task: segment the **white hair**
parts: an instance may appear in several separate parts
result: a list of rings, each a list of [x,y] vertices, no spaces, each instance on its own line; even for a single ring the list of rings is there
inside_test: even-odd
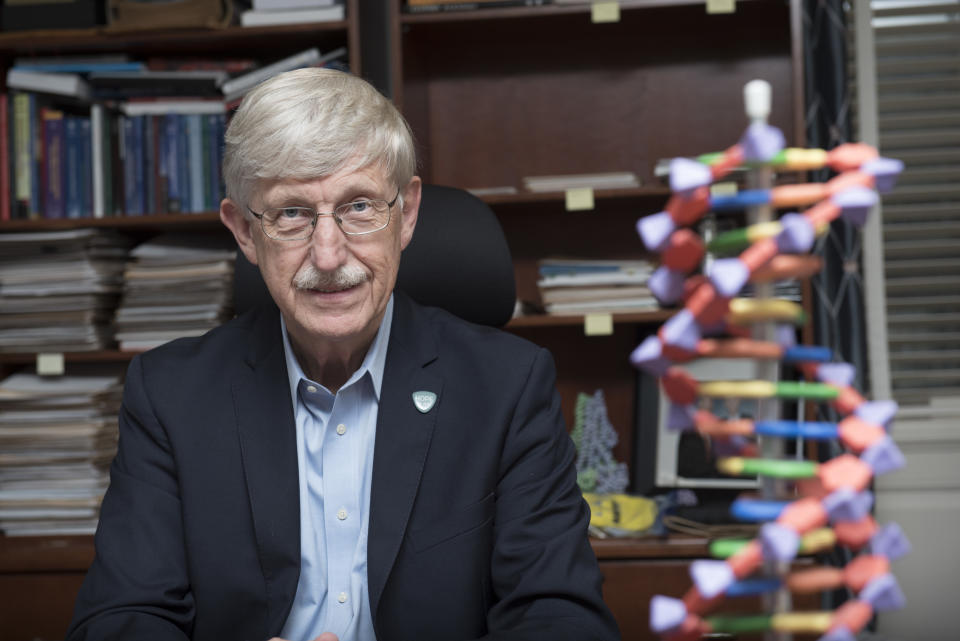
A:
[[[344,169],[378,168],[399,187],[405,186],[416,173],[416,157],[411,130],[394,105],[365,80],[345,72],[323,68],[305,68],[280,74],[260,84],[246,95],[226,130],[223,166],[226,195],[236,202],[249,205],[260,181],[289,178],[299,180],[309,180],[329,175]]]

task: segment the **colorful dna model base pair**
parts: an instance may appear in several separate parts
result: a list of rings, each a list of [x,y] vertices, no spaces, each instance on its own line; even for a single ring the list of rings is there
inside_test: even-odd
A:
[[[804,323],[802,307],[792,302],[773,299],[735,298],[746,284],[810,276],[820,269],[820,259],[806,254],[839,216],[858,226],[865,222],[880,193],[892,190],[903,163],[879,156],[874,147],[849,143],[830,151],[785,149],[782,133],[765,122],[769,107],[769,86],[766,98],[752,103],[753,82],[746,89],[748,114],[753,120],[738,143],[723,152],[671,161],[672,196],[663,211],[641,219],[636,230],[648,249],[661,255],[661,264],[650,280],[650,288],[663,304],[683,303],[681,309],[631,353],[632,364],[658,377],[669,402],[668,428],[694,431],[716,440],[718,452],[731,455],[718,459],[719,469],[727,474],[787,479],[788,498],[739,498],[730,509],[736,519],[762,524],[757,538],[749,541],[716,541],[711,546],[712,559],[691,564],[692,586],[682,599],[657,595],[650,603],[651,629],[669,641],[692,641],[710,633],[791,632],[820,634],[822,641],[851,641],[876,612],[901,607],[905,599],[890,570],[890,562],[909,552],[909,544],[896,523],[880,527],[871,516],[873,497],[869,489],[873,477],[900,468],[905,460],[887,431],[898,407],[891,401],[867,401],[852,387],[856,372],[850,364],[834,362],[829,348],[796,345],[794,325]],[[836,423],[789,420],[723,419],[697,406],[700,399],[804,399],[829,403],[843,419]],[[751,596],[773,592],[806,593],[843,587],[857,595],[832,612],[775,612],[746,616],[707,616],[725,597]],[[753,358],[793,365],[808,380],[697,381],[680,365],[697,358]],[[828,182],[746,190],[730,196],[711,196],[710,185],[740,166],[752,171],[831,169],[839,174]],[[836,440],[847,452],[827,462],[758,457],[757,438]],[[808,208],[719,235],[706,244],[691,227],[710,211],[781,209],[803,206]],[[845,568],[821,567],[792,572],[786,570],[797,556],[827,549],[840,544],[859,554]],[[707,250],[717,256],[703,275],[689,275],[701,265]]]

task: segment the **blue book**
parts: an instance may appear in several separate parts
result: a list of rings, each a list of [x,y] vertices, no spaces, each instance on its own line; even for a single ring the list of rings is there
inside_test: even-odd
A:
[[[54,109],[42,108],[41,113],[43,136],[43,174],[44,190],[43,217],[53,219],[65,217],[65,171],[65,129],[63,112]]]
[[[144,188],[144,213],[162,213],[157,206],[157,187],[156,183],[157,171],[156,163],[157,117],[152,115],[144,116],[143,143],[143,166]]]
[[[190,192],[189,205],[189,212],[196,213],[204,211],[204,177],[202,115],[198,114],[190,114],[185,116],[187,132],[187,139],[189,150],[189,171],[190,175],[189,182]]]
[[[130,216],[138,216],[144,214],[144,183],[143,140],[144,120],[143,116],[124,117],[123,123],[124,133],[124,185],[125,215]]]
[[[214,134],[212,142],[214,155],[213,172],[213,184],[215,185],[214,196],[214,209],[219,209],[219,204],[224,195],[224,186],[222,173],[222,169],[224,138],[226,126],[226,118],[225,114],[219,114],[214,117]]]
[[[182,212],[188,212],[190,208],[190,189],[189,184],[190,172],[189,167],[192,162],[196,162],[189,156],[189,149],[187,135],[187,128],[184,116],[181,113],[178,118],[176,145],[178,163],[177,168],[177,177],[180,188],[180,200]]]
[[[139,71],[147,68],[143,62],[130,61],[124,62],[67,61],[57,62],[41,62],[29,62],[17,63],[11,68],[23,71],[32,71],[62,73],[81,73],[127,71]]]
[[[82,216],[81,172],[80,145],[80,127],[79,118],[75,116],[67,116],[64,120],[65,159],[63,169],[65,176],[65,188],[64,193],[66,217],[75,219]]]
[[[81,200],[82,206],[81,217],[93,217],[93,179],[92,126],[90,117],[79,117],[80,136],[79,141],[81,170],[80,174]]]
[[[180,160],[177,154],[177,145],[180,115],[173,113],[164,115],[163,151],[167,185],[167,211],[176,213],[182,211],[182,189],[179,178],[179,168]]]
[[[44,143],[40,121],[39,108],[36,95],[28,92],[29,112],[29,159],[30,165],[29,170],[31,175],[30,182],[30,196],[28,218],[37,218],[42,215],[43,207],[43,185],[42,181],[43,147]]]

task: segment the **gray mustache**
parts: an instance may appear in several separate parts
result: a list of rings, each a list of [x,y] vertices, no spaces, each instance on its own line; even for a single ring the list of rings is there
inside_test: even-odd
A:
[[[336,291],[350,288],[360,284],[367,280],[368,276],[365,270],[359,266],[345,265],[332,272],[318,270],[312,266],[308,266],[300,270],[294,278],[294,285],[299,289],[311,289],[325,291]]]

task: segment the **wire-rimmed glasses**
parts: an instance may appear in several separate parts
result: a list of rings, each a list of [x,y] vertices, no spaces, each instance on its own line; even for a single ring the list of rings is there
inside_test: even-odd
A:
[[[332,216],[342,231],[349,236],[365,235],[379,231],[387,227],[390,221],[391,211],[399,196],[399,187],[393,199],[389,201],[382,199],[363,199],[339,205],[330,213],[319,212],[313,208],[298,206],[279,207],[266,209],[261,213],[255,212],[247,205],[248,211],[259,220],[263,231],[270,238],[282,241],[291,241],[304,240],[311,237],[320,216]]]

